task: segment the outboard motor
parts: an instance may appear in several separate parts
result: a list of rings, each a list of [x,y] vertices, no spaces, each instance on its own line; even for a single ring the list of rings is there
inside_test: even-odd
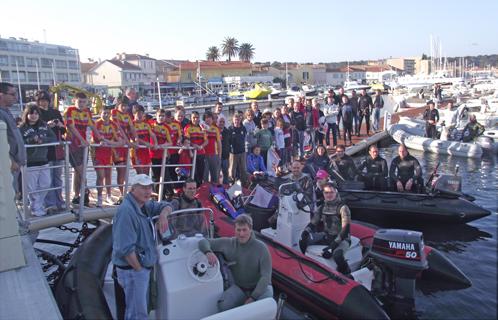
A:
[[[370,251],[366,255],[370,260],[371,264],[370,268],[374,271],[374,280],[372,283],[372,292],[381,300],[388,305],[391,314],[395,315],[403,316],[413,311],[416,277],[424,270],[428,268],[428,264],[424,250],[423,234],[420,232],[396,229],[379,229],[375,233]]]
[[[440,193],[445,194],[449,194],[454,195],[459,194],[461,193],[461,189],[462,181],[461,177],[456,175],[442,175],[437,178],[437,179],[434,184],[434,186],[433,190]]]

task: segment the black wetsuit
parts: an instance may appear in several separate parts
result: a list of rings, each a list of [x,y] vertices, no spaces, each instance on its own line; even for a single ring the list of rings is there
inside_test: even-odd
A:
[[[347,181],[354,181],[357,175],[357,169],[355,164],[352,158],[345,154],[342,158],[337,158],[339,157],[332,158],[328,170],[330,175],[337,177],[337,175],[334,171],[338,172],[341,176],[341,177]]]
[[[376,190],[383,191],[387,189],[387,179],[389,172],[387,163],[385,159],[379,156],[374,159],[373,160],[370,156],[362,162],[358,168],[358,172],[361,174],[367,190]],[[366,167],[366,172],[364,175],[362,172]]]
[[[413,179],[413,184],[412,191],[416,192],[420,192],[423,185],[422,172],[421,166],[416,158],[408,154],[403,160],[398,156],[393,159],[391,163],[389,174],[390,178],[392,182],[393,190],[397,191],[396,183],[400,180],[404,187],[409,179]]]
[[[426,137],[434,139],[437,138],[436,134],[437,136],[436,124],[439,120],[439,113],[437,109],[429,110],[431,109],[426,109],[424,112],[423,119],[426,120]],[[431,120],[436,122],[432,124],[431,125],[428,121]]]
[[[367,135],[370,131],[370,109],[373,104],[371,97],[367,94],[365,96],[361,95],[359,96],[358,101],[358,109],[359,107],[358,114],[359,119],[358,124],[358,132],[362,131],[361,130],[361,125],[364,117],[365,121],[366,127],[366,131]]]

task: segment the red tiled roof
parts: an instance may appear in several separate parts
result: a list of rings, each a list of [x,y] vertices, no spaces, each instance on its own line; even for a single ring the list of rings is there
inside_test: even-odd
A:
[[[105,60],[104,62],[106,61],[115,65],[120,68],[124,70],[134,70],[141,71],[142,69],[137,66],[134,65],[125,61],[114,60],[114,59],[112,60]]]
[[[251,69],[251,63],[242,61],[230,61],[232,62],[224,61],[200,61],[200,68],[205,70],[206,69]],[[182,70],[196,70],[198,66],[198,62],[191,62],[190,61],[181,63]]]

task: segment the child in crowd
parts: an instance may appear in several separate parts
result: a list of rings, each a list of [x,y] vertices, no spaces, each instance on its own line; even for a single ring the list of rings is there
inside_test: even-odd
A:
[[[256,145],[258,145],[261,149],[261,155],[263,158],[265,165],[267,165],[267,155],[268,151],[272,145],[273,141],[273,137],[272,133],[269,129],[269,122],[267,118],[262,118],[261,123],[262,129],[257,132],[255,136],[256,140]]]
[[[285,138],[284,127],[285,123],[283,119],[279,118],[276,122],[276,126],[274,130],[275,138],[275,147],[279,155],[281,160],[279,164],[279,166],[284,167],[287,163],[287,157],[285,145]]]
[[[27,167],[29,168],[26,172],[26,187],[30,203],[30,208],[33,215],[38,217],[46,215],[44,208],[44,203],[45,197],[48,191],[37,191],[50,188],[51,182],[50,173],[47,156],[48,150],[47,146],[27,148]],[[49,129],[46,123],[40,119],[40,113],[39,108],[35,105],[28,105],[25,109],[22,116],[22,122],[19,129],[26,145],[34,145],[47,143],[56,141],[56,137],[53,131]]]

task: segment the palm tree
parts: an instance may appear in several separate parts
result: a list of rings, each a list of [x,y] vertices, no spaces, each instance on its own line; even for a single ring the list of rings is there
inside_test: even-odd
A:
[[[250,43],[244,43],[240,45],[239,50],[239,56],[240,60],[248,62],[254,57],[255,49]]]
[[[207,53],[206,51],[206,56],[207,60],[214,61],[215,61],[219,60],[220,56],[219,49],[215,46],[211,46],[210,48],[209,46]]]
[[[238,40],[232,37],[226,37],[221,46],[223,55],[228,56],[228,61],[231,61],[231,57],[236,55],[238,53],[239,49],[238,44]]]

